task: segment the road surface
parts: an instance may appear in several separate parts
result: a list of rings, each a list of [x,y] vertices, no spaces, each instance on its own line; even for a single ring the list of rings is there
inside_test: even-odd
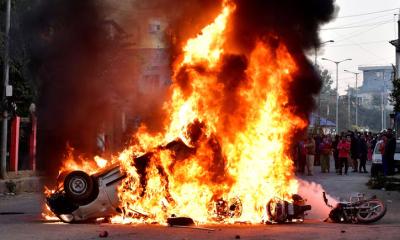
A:
[[[333,173],[325,174],[317,173],[312,177],[301,176],[301,178],[311,182],[319,183],[331,196],[342,197],[347,197],[353,192],[363,192],[369,195],[375,194],[387,204],[388,211],[385,217],[377,223],[368,225],[336,224],[323,222],[321,217],[317,217],[318,214],[311,212],[305,223],[274,225],[214,225],[202,226],[213,229],[214,231],[192,229],[174,228],[165,226],[144,224],[136,225],[90,224],[66,224],[58,222],[50,222],[42,220],[40,215],[43,202],[41,194],[35,193],[26,193],[15,196],[0,196],[0,239],[9,240],[18,239],[70,239],[76,240],[99,239],[100,232],[107,231],[109,235],[106,239],[169,239],[173,240],[196,239],[300,239],[312,240],[321,239],[325,240],[336,239],[340,240],[349,239],[360,239],[364,240],[373,239],[400,239],[400,193],[381,190],[369,190],[365,184],[368,180],[368,174],[351,173],[347,176],[338,176]],[[322,203],[321,196],[317,193],[313,201]]]

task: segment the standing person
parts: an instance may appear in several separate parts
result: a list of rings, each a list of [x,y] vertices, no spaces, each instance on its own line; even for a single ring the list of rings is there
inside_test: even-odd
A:
[[[381,153],[382,159],[382,165],[384,174],[386,177],[387,171],[387,161],[385,157],[385,147],[387,143],[387,138],[385,134],[382,134],[380,138],[380,141],[377,143],[379,148],[379,152]]]
[[[366,169],[366,163],[368,155],[368,149],[369,149],[365,135],[362,135],[360,141],[360,159],[359,172],[362,173],[368,173]]]
[[[332,152],[332,145],[328,137],[324,137],[321,144],[320,145],[320,154],[321,172],[324,173],[329,173],[330,169],[330,156]]]
[[[341,139],[338,145],[338,150],[339,152],[338,157],[339,155],[340,166],[338,174],[342,176],[343,166],[345,167],[344,172],[347,176],[348,168],[348,159],[350,154],[351,142],[351,137],[349,136],[345,137],[341,137]]]
[[[371,141],[371,145],[372,153],[375,149],[376,145],[378,141],[378,136],[373,136],[373,137]],[[372,161],[372,158],[371,159]]]
[[[307,152],[306,159],[306,167],[308,177],[313,175],[313,171],[315,152],[316,146],[315,141],[312,136],[309,136],[306,142],[305,147]]]
[[[353,133],[351,135],[351,143],[350,156],[352,160],[352,165],[353,171],[351,172],[357,172],[358,170],[358,161],[360,154],[360,141],[357,134]]]
[[[372,142],[373,140],[370,135],[367,140],[368,151],[367,155],[367,159],[370,163],[372,161],[372,157],[374,149],[373,142]]]
[[[335,167],[336,173],[339,173],[340,163],[338,153],[339,155],[338,149],[338,145],[340,141],[340,139],[339,135],[335,135],[334,141],[332,143],[333,156],[335,164]]]
[[[384,150],[384,154],[383,158],[386,160],[386,164],[384,164],[383,163],[384,170],[384,174],[385,176],[394,174],[394,157],[396,145],[396,139],[393,134],[392,129],[388,129],[386,136],[387,136],[387,139]]]
[[[314,138],[315,142],[315,151],[314,164],[315,166],[319,166],[321,164],[320,161],[320,157],[321,153],[320,150],[320,146],[322,142],[322,138],[323,139],[321,135],[320,134],[316,134]]]
[[[306,160],[307,151],[305,147],[305,141],[306,139],[302,140],[301,140],[298,145],[298,172],[304,174],[305,170]]]

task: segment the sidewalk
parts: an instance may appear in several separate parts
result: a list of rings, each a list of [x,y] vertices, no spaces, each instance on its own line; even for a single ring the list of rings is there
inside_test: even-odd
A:
[[[9,192],[9,188],[8,190],[6,183],[9,182],[15,183],[15,191],[16,193],[27,192],[42,192],[43,190],[43,184],[42,184],[44,177],[40,176],[35,172],[31,171],[19,171],[18,173],[10,172],[9,171],[7,179],[0,179],[0,194],[4,194]]]

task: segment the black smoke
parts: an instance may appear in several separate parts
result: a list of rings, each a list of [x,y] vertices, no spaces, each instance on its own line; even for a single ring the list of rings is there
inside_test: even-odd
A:
[[[124,56],[123,37],[118,38],[111,38],[108,30],[109,24],[99,10],[98,1],[90,0],[47,0],[34,2],[31,9],[27,10],[24,25],[27,42],[31,57],[30,68],[36,77],[39,88],[38,109],[38,163],[40,168],[45,170],[52,175],[56,174],[65,153],[67,144],[76,149],[77,153],[89,156],[96,154],[96,134],[104,129],[105,124],[113,121],[113,115],[117,114],[129,91],[133,90],[122,72],[125,66],[122,60]],[[123,36],[124,32],[119,32],[119,36]]]
[[[296,77],[296,80],[292,86],[290,103],[298,111],[297,114],[308,115],[314,106],[313,96],[319,92],[322,84],[314,68],[305,55],[311,49],[318,48],[320,44],[319,31],[321,25],[328,22],[334,17],[335,11],[334,0],[232,0],[237,7],[233,17],[232,38],[243,52],[248,52],[252,50],[257,40],[264,39],[271,41],[283,42],[289,49],[289,51],[295,59],[301,70]]]
[[[137,91],[127,77],[134,75],[135,71],[130,71],[131,66],[124,65],[127,53],[123,39],[117,40],[109,38],[107,21],[103,15],[104,11],[97,0],[37,0],[31,9],[27,10],[25,28],[29,50],[32,56],[30,66],[40,86],[38,104],[39,125],[38,154],[39,163],[51,173],[55,174],[61,161],[67,142],[81,153],[91,155],[95,154],[95,136],[105,123],[113,122],[113,115],[118,114],[120,108],[125,105],[129,97],[136,96]],[[234,111],[239,103],[235,102],[235,91],[242,82],[247,63],[246,57],[252,50],[257,39],[272,42],[282,42],[287,46],[301,69],[291,87],[290,105],[298,114],[306,118],[314,106],[313,97],[321,89],[321,82],[305,54],[320,43],[318,32],[321,25],[333,18],[335,13],[334,0],[231,0],[236,6],[230,25],[230,38],[236,49],[240,49],[240,54],[224,55],[225,63],[219,78],[224,84],[227,97],[223,103],[228,111]],[[194,36],[220,12],[222,0],[132,0],[132,6],[144,9],[156,9],[168,19],[169,25],[164,39],[169,43],[172,63],[179,53],[185,40]],[[152,108],[149,122],[156,118],[161,119],[158,109]],[[184,88],[188,86],[187,80],[183,74],[178,84]],[[147,100],[138,99],[139,104]],[[110,3],[109,7],[119,3]]]

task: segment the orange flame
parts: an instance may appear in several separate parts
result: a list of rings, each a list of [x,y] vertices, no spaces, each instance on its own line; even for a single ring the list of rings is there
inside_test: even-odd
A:
[[[143,148],[154,151],[146,171],[146,190],[140,184],[140,176],[131,163],[131,159],[135,152],[126,151],[121,155],[122,169],[127,172],[129,177],[125,180],[119,190],[119,194],[123,207],[133,216],[137,216],[136,211],[144,213],[141,217],[152,221],[165,222],[166,218],[172,214],[180,216],[189,216],[200,222],[211,222],[207,203],[218,198],[228,199],[239,198],[243,204],[243,214],[238,220],[253,222],[260,222],[265,212],[265,206],[269,199],[277,195],[286,198],[297,191],[297,182],[294,178],[288,146],[295,130],[304,129],[307,125],[307,121],[295,115],[288,105],[288,87],[293,79],[293,75],[297,70],[297,66],[286,47],[282,44],[273,49],[260,40],[249,57],[249,63],[244,77],[248,83],[240,86],[239,101],[239,109],[234,109],[238,115],[227,113],[222,105],[224,84],[218,81],[218,74],[221,70],[225,53],[226,29],[230,16],[236,7],[226,2],[220,15],[195,38],[189,39],[183,49],[183,54],[174,65],[174,71],[171,101],[165,105],[170,117],[164,136],[151,136],[145,131],[139,131],[136,137],[142,140]],[[187,146],[195,148],[197,153],[180,162],[175,153],[169,150],[153,150],[160,142],[165,144],[177,138],[181,139]],[[205,134],[197,141],[193,142],[190,136],[190,127],[199,122]],[[190,87],[190,94],[182,90],[177,83],[182,71],[187,76]],[[126,219],[115,218],[116,222],[130,222]],[[195,66],[201,66],[203,71],[197,71]],[[222,156],[216,155],[219,147]]]
[[[210,203],[220,199],[241,199],[243,213],[227,221],[233,220],[252,222],[260,222],[265,214],[265,205],[272,198],[276,196],[289,200],[289,196],[297,192],[298,184],[293,174],[293,167],[289,152],[294,132],[307,128],[307,120],[297,116],[289,106],[289,89],[294,75],[298,70],[297,64],[284,44],[272,47],[260,39],[250,54],[246,55],[247,63],[243,76],[237,76],[240,80],[231,99],[226,96],[230,86],[220,79],[224,70],[224,63],[229,55],[227,26],[235,7],[232,3],[225,1],[221,12],[212,23],[205,27],[198,36],[187,41],[180,56],[173,66],[173,83],[171,87],[171,99],[164,104],[168,117],[165,124],[165,133],[152,136],[143,125],[135,135],[136,143],[119,154],[114,160],[120,162],[121,170],[128,175],[119,188],[119,196],[124,215],[113,217],[112,222],[125,223],[149,221],[163,223],[173,214],[180,216],[189,216],[199,222],[211,222],[216,221],[210,215]],[[145,173],[140,174],[136,165],[131,161],[138,161],[138,156],[147,161]],[[165,146],[179,138],[185,147],[184,151]],[[75,169],[74,161],[67,161],[64,169]],[[183,75],[188,89],[181,88],[179,84]],[[94,168],[80,165],[78,169],[87,170],[90,174]],[[106,162],[98,158],[97,165],[101,167]]]

